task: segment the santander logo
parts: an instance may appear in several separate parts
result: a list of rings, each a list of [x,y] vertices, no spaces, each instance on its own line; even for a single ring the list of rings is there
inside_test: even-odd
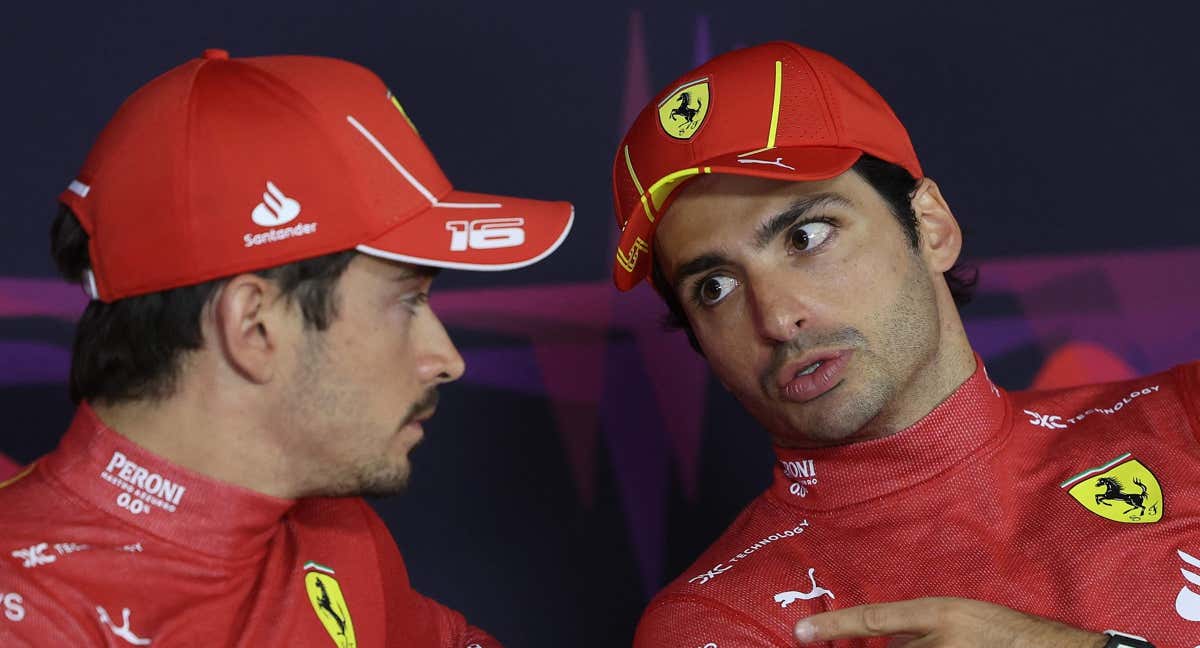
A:
[[[301,207],[298,201],[285,195],[273,182],[267,181],[267,191],[262,194],[263,202],[258,204],[254,209],[251,216],[253,221],[257,224],[264,227],[273,227],[287,223],[295,219],[300,213]]]
[[[262,194],[263,201],[252,210],[251,218],[255,224],[269,229],[255,233],[244,233],[243,244],[247,248],[274,243],[316,233],[318,226],[318,222],[304,222],[286,225],[298,217],[301,211],[301,204],[296,200],[286,195],[272,182],[268,181],[266,185],[267,191]]]

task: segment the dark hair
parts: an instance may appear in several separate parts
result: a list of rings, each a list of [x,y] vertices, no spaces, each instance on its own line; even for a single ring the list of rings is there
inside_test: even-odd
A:
[[[170,396],[175,389],[184,352],[198,350],[203,344],[200,321],[201,312],[229,279],[224,278],[153,293],[121,299],[108,303],[93,299],[82,313],[76,328],[69,381],[70,397],[76,403],[84,399],[111,403],[145,399],[160,399]],[[337,280],[357,253],[352,249],[258,271],[258,275],[276,282],[285,298],[298,304],[306,327],[324,331],[338,315],[334,291]],[[61,275],[70,282],[82,282],[83,271],[90,267],[88,237],[74,213],[63,205],[50,228],[51,254]]]
[[[916,188],[918,180],[902,167],[864,153],[851,169],[857,173],[883,197],[893,215],[901,225],[912,248],[916,249],[919,243],[918,219],[911,205],[912,195]],[[657,255],[653,255],[651,282],[668,307],[668,312],[663,321],[667,328],[684,330],[692,347],[699,353],[703,353],[678,298],[660,266]],[[958,262],[943,275],[957,307],[961,307],[972,299],[978,279],[978,269],[962,262]]]

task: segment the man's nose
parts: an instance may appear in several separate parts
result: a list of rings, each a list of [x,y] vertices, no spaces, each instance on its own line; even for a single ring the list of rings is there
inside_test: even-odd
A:
[[[809,315],[809,305],[794,282],[775,276],[765,276],[753,282],[749,288],[751,306],[758,334],[765,340],[772,343],[786,342],[795,338],[800,331]]]
[[[452,382],[461,378],[465,370],[465,361],[450,338],[444,326],[432,310],[428,310],[429,317],[425,329],[425,352],[420,356],[418,368],[422,382],[438,384]]]

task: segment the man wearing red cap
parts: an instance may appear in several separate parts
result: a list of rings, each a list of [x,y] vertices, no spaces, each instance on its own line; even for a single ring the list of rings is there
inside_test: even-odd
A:
[[[1038,393],[1008,393],[993,385],[967,339],[956,307],[969,297],[974,278],[957,266],[962,232],[935,182],[924,176],[905,129],[881,97],[851,70],[827,55],[788,43],[772,43],[722,55],[679,78],[642,111],[621,143],[613,168],[618,225],[623,229],[613,277],[623,291],[648,277],[720,381],[770,433],[778,459],[772,484],[687,571],[654,598],[638,627],[637,647],[723,648],[839,641],[836,645],[883,646],[896,637],[914,646],[1195,646],[1200,634],[1200,363],[1128,382]]]
[[[426,300],[436,268],[500,270],[534,264],[563,241],[574,219],[571,205],[455,191],[396,100],[374,73],[341,60],[293,56],[234,59],[212,49],[150,82],[127,99],[97,140],[80,173],[61,196],[63,208],[53,226],[52,249],[60,271],[92,296],[77,328],[70,382],[78,413],[58,448],[0,489],[0,645],[8,646],[438,646],[464,648],[499,645],[457,613],[411,590],[403,560],[386,526],[360,496],[401,491],[410,473],[409,457],[437,403],[437,387],[462,375],[464,363]]]

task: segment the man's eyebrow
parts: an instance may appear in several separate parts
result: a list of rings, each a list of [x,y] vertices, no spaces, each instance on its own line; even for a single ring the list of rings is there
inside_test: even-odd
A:
[[[848,207],[852,205],[849,199],[839,194],[833,193],[822,193],[803,198],[792,204],[789,208],[773,217],[768,221],[760,226],[755,236],[754,243],[755,249],[762,250],[781,233],[812,211],[821,208],[833,206]]]
[[[675,291],[679,291],[685,279],[691,276],[725,264],[729,263],[729,259],[721,254],[715,253],[706,253],[692,259],[680,265],[676,270],[675,278],[672,284]]]
[[[786,230],[794,223],[816,209],[832,206],[852,206],[851,200],[841,195],[834,193],[822,193],[800,199],[762,225],[755,234],[754,247],[759,250],[763,249],[780,233]],[[700,255],[680,265],[676,270],[672,285],[677,293],[684,281],[690,276],[730,263],[728,258],[716,252],[709,252]]]
[[[394,278],[397,282],[415,279],[434,278],[441,272],[440,268],[429,266],[419,265],[401,267]]]

